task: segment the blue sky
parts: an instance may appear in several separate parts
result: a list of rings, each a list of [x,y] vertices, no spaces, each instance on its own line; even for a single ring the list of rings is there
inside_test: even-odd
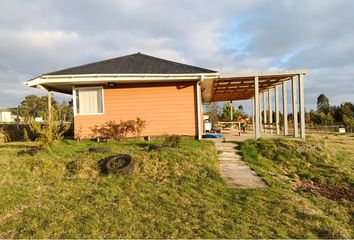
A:
[[[345,101],[354,102],[354,13],[354,0],[248,0],[243,1],[221,0],[217,1],[187,0],[133,0],[125,1],[107,0],[103,1],[87,0],[64,1],[38,0],[0,0],[0,107],[15,106],[28,94],[45,94],[45,92],[24,86],[23,82],[39,74],[77,65],[137,52],[141,52],[159,57],[217,70],[222,73],[300,69],[308,69],[309,73],[305,79],[305,103],[307,109],[314,108],[318,94],[324,93],[329,97],[331,104],[339,104]],[[63,95],[57,94],[58,99],[69,99]]]

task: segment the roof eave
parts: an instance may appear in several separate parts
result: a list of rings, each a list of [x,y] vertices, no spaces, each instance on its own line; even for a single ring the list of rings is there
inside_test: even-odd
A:
[[[38,85],[49,83],[52,84],[70,84],[77,85],[89,83],[90,84],[97,82],[99,84],[110,82],[124,83],[145,82],[155,82],[178,81],[193,81],[201,79],[203,75],[203,79],[213,79],[217,78],[221,75],[217,73],[206,73],[184,74],[88,74],[66,75],[43,75],[25,82],[26,86],[35,87]]]

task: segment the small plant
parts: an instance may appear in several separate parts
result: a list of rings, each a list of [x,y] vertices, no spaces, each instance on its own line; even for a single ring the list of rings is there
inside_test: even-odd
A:
[[[180,146],[181,142],[181,136],[179,135],[166,135],[164,136],[163,145],[175,148]]]
[[[23,141],[25,142],[30,141],[28,133],[26,128],[24,128],[23,131]]]
[[[142,120],[139,118],[135,119],[137,120],[132,120],[122,121],[122,120],[118,123],[115,121],[109,121],[104,124],[100,126],[96,125],[91,129],[93,133],[92,137],[103,138],[110,138],[115,140],[118,141],[125,139],[129,133],[139,136],[144,128],[145,128],[146,122],[147,121]]]
[[[137,118],[135,122],[135,132],[137,136],[140,136],[141,133],[146,126],[146,121],[139,118]]]
[[[36,137],[37,141],[41,142],[42,145],[46,146],[50,146],[56,141],[62,140],[63,138],[63,134],[68,130],[70,126],[68,125],[64,125],[57,121],[57,116],[55,110],[53,110],[50,118],[48,112],[47,115],[46,120],[44,123],[40,123],[32,120],[29,124],[30,128],[30,129]]]
[[[10,139],[8,135],[3,129],[4,128],[0,128],[0,143],[4,143],[9,142]]]

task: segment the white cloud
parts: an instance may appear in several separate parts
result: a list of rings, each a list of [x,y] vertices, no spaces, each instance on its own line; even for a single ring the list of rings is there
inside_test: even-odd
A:
[[[298,0],[274,1],[267,0],[237,1],[167,0],[97,1],[93,0],[61,1],[34,0],[30,1],[19,0],[9,1],[0,0],[0,64],[27,72],[38,74],[94,61],[115,57],[140,51],[152,55],[230,73],[238,71],[264,71],[274,69],[309,68],[310,72],[306,79],[306,104],[313,104],[315,96],[323,92],[329,95],[332,103],[337,104],[343,101],[354,101],[354,96],[348,92],[354,87],[351,83],[354,69],[354,31],[352,27],[354,2],[349,0],[336,1],[332,0]],[[0,75],[0,89],[15,87],[16,91],[1,91],[4,96],[0,100],[0,106],[9,103],[16,105],[20,99],[33,90],[21,84],[32,76],[17,74],[9,76],[2,71]]]
[[[75,44],[75,42],[79,41],[79,38],[77,34],[73,32],[68,32],[53,30],[55,31],[42,31],[26,30],[20,35],[22,35],[21,37],[34,47],[47,48],[49,47],[54,48],[59,45],[66,44],[64,45]]]

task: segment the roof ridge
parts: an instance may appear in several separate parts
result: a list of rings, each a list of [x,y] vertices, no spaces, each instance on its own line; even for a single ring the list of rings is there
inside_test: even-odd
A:
[[[173,74],[190,73],[217,73],[217,71],[199,67],[187,64],[169,60],[153,56],[139,52],[135,53],[113,58],[98,61],[84,64],[59,70],[52,71],[41,75],[41,76],[48,75],[64,75],[87,74],[91,74],[95,73],[99,74],[110,73],[129,73],[134,72],[144,74],[150,73],[145,64],[142,63],[147,63],[152,68],[151,73],[157,73],[164,74],[169,73]],[[161,68],[159,72],[156,67]]]
[[[97,61],[84,64],[79,65],[72,67],[61,69],[53,71],[43,74],[41,74],[43,75],[41,76],[50,74],[64,70],[69,70],[74,69],[80,67],[82,67],[93,64],[101,63],[117,59],[125,57],[134,56],[132,55],[142,54],[139,52],[137,53],[136,53],[125,55],[118,57],[106,59]]]
[[[196,68],[201,70],[205,70],[210,71],[210,69],[208,69],[200,67],[195,66],[188,64],[178,62],[174,61],[161,58],[157,57],[142,53],[138,52],[137,54],[143,55],[151,58],[166,62],[171,63],[173,63],[189,67]],[[212,71],[214,71],[213,69]]]

